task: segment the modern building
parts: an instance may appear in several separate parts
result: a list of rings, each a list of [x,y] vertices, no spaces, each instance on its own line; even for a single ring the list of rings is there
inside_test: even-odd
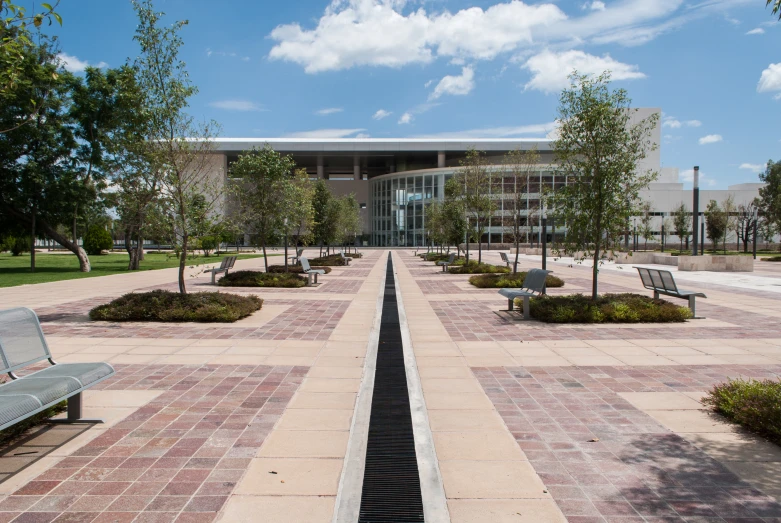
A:
[[[501,176],[501,165],[507,152],[517,149],[527,150],[535,146],[541,156],[537,175],[529,183],[526,209],[521,212],[521,223],[525,231],[532,235],[538,232],[539,188],[546,186],[555,190],[568,182],[567,178],[556,174],[551,139],[408,139],[355,138],[335,139],[284,138],[222,138],[215,140],[213,169],[226,173],[241,152],[269,144],[278,152],[291,155],[299,168],[305,168],[312,179],[324,179],[334,195],[354,194],[361,207],[365,241],[374,246],[425,246],[426,207],[432,202],[444,199],[444,182],[456,172],[469,149],[473,148],[483,151],[497,176]],[[661,227],[664,214],[669,214],[683,201],[691,208],[691,190],[684,190],[678,179],[678,169],[661,168],[660,151],[657,147],[638,168],[643,171],[650,169],[660,172],[660,178],[640,195],[652,204],[657,227]],[[721,201],[731,194],[737,204],[749,202],[758,195],[759,184],[740,184],[727,190],[701,191],[701,211],[710,199]],[[498,208],[483,240],[503,244],[513,217],[504,208],[505,201],[501,194],[495,194]],[[643,108],[634,113],[633,120],[645,118],[662,110]],[[661,124],[653,130],[652,140],[661,145]],[[514,191],[505,184],[497,184],[501,191]]]

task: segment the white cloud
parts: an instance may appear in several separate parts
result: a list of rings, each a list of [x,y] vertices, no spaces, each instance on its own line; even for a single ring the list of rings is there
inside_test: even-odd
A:
[[[433,100],[437,99],[444,94],[457,95],[465,95],[472,91],[475,85],[474,80],[474,69],[471,67],[463,67],[461,75],[457,76],[448,75],[442,78],[430,95],[428,100]]]
[[[683,126],[692,127],[699,127],[703,124],[698,120],[688,120],[682,122],[676,118],[672,116],[663,116],[662,127],[667,127],[677,129]]]
[[[223,100],[221,101],[216,101],[209,104],[212,107],[225,110],[249,112],[254,111],[263,111],[263,108],[254,102],[243,100]]]
[[[321,129],[297,132],[287,134],[286,137],[295,138],[317,138],[328,139],[354,137],[359,137],[357,136],[352,136],[367,130],[362,128],[354,129],[345,129],[332,128],[328,129]]]
[[[410,124],[413,119],[413,115],[409,112],[405,112],[400,118],[398,121],[398,124]]]
[[[761,28],[756,28],[747,32],[746,35],[760,35],[765,33],[765,30]]]
[[[107,63],[102,61],[96,64],[91,64],[87,61],[83,61],[74,56],[64,53],[58,53],[57,58],[62,65],[67,71],[75,73],[84,71],[89,66],[100,68],[108,67]]]
[[[712,135],[707,135],[699,139],[699,144],[702,145],[720,142],[723,140],[722,136],[717,134],[710,134]]]
[[[380,110],[376,111],[372,117],[375,120],[381,120],[391,115],[393,113],[392,112],[384,110],[385,109],[378,109]]]
[[[757,86],[757,91],[761,93],[764,92],[768,92],[781,91],[781,64],[780,62],[775,64],[769,64],[768,68],[763,71]],[[776,99],[781,99],[781,92],[780,92],[773,97]]]
[[[761,164],[742,163],[739,167],[739,169],[743,169],[753,171],[751,172],[759,173],[765,170],[766,166],[762,164]]]
[[[593,11],[603,11],[607,8],[606,7],[604,2],[597,0],[595,0],[589,4],[584,5],[584,9],[589,9]]]
[[[371,135],[367,133],[359,133],[355,135],[354,138],[359,139],[371,138]]]
[[[679,173],[679,180],[684,183],[693,184],[693,169],[687,169]],[[706,185],[712,187],[718,184],[717,182],[701,171],[700,171],[698,176],[700,185]]]
[[[514,137],[524,135],[533,135],[548,136],[556,127],[555,121],[550,123],[521,126],[515,127],[509,126],[444,132],[416,136],[416,138],[427,138],[431,139],[442,138],[499,138]]]
[[[316,111],[316,115],[324,116],[342,112],[344,108],[326,108]]]
[[[591,55],[579,50],[572,50],[559,53],[546,50],[526,60],[523,68],[532,72],[532,79],[524,85],[526,89],[534,89],[549,93],[559,91],[569,86],[568,76],[574,69],[583,74],[599,74],[610,69],[613,80],[625,80],[645,78],[645,74],[641,73],[635,65],[624,64],[613,59],[607,54],[602,57]]]

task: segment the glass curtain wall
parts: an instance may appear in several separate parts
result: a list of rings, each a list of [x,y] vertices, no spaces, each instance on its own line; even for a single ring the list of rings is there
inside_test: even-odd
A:
[[[372,199],[372,245],[379,246],[421,247],[426,245],[426,209],[434,201],[444,200],[444,183],[454,174],[451,172],[415,175],[408,173],[401,173],[370,180],[370,191]],[[567,184],[565,177],[555,175],[541,167],[541,171],[530,177],[525,207],[520,212],[522,241],[538,241],[540,232],[540,198],[541,188],[554,191]],[[509,201],[516,190],[513,177],[502,177],[501,172],[495,172],[491,193],[497,208],[483,241],[487,241],[490,233],[491,242],[511,242],[513,218]],[[557,224],[556,229],[557,237],[564,233],[564,228]]]

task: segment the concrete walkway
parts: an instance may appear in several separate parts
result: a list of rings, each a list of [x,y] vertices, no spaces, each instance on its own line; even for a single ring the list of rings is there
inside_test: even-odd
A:
[[[731,377],[777,378],[781,372],[781,308],[775,292],[755,285],[735,286],[713,277],[686,285],[704,289],[709,298],[698,303],[698,312],[708,318],[678,325],[556,326],[521,321],[501,311],[507,302],[494,291],[469,286],[467,276],[445,274],[401,248],[392,254],[451,522],[636,522],[709,521],[750,523],[781,521],[781,454],[778,447],[745,434],[705,411],[698,400],[711,386]],[[350,267],[336,268],[316,288],[241,290],[264,298],[262,311],[232,325],[97,324],[85,318],[90,307],[131,290],[175,287],[175,269],[0,289],[4,306],[32,306],[38,313],[57,361],[109,361],[118,375],[85,395],[85,415],[105,417],[107,424],[88,427],[43,426],[12,446],[0,449],[0,522],[53,521],[105,522],[212,521],[332,522],[388,252],[368,249]],[[557,263],[551,267],[567,284],[551,293],[589,292],[590,268]],[[636,273],[605,269],[600,276],[602,292],[644,292]],[[213,290],[204,275],[190,281],[190,290]],[[261,268],[263,259],[237,261],[237,268]],[[523,268],[537,266],[538,259],[522,256]],[[484,258],[499,264],[497,252],[487,252]]]

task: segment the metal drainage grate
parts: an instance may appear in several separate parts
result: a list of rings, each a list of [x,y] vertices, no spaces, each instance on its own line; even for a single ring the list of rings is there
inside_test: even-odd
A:
[[[380,523],[384,522],[403,523],[424,521],[423,507],[410,407],[392,261],[389,254],[385,287],[368,436],[365,468],[359,517],[359,523]]]

